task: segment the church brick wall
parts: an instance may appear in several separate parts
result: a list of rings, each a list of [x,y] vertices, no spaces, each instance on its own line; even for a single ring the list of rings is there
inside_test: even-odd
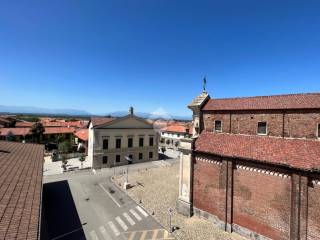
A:
[[[253,135],[257,135],[257,126],[258,122],[263,121],[267,122],[268,135],[270,136],[313,139],[317,138],[317,127],[320,122],[320,111],[316,110],[313,112],[306,112],[302,110],[292,110],[284,112],[279,110],[251,111],[225,111],[221,112],[215,111],[203,111],[203,125],[205,130],[209,131],[213,131],[214,127],[214,121],[218,120],[222,121],[222,133],[227,133]]]
[[[308,193],[308,214],[307,227],[308,225],[307,234],[307,239],[310,240],[318,240],[320,236],[320,178],[314,178],[313,180],[309,182]]]
[[[305,172],[263,163],[258,163],[237,159],[228,159],[210,154],[195,152],[193,175],[193,205],[196,214],[201,211],[201,216],[210,219],[214,216],[219,220],[218,226],[225,230],[237,232],[251,239],[263,239],[267,238],[279,240],[290,239],[306,239],[311,240],[318,239],[320,235],[320,223],[319,219],[320,213],[320,187],[320,174],[310,175]],[[225,167],[231,164],[232,168]]]
[[[290,215],[291,197],[290,199],[291,185],[290,176],[282,172],[277,172],[277,175],[268,169],[258,166],[253,167],[243,166],[243,168],[238,166],[234,171],[234,189],[233,222],[252,231],[263,235],[272,239],[284,240],[289,238]]]

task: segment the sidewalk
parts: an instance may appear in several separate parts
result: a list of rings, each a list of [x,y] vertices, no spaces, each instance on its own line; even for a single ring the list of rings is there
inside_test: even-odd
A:
[[[63,173],[62,162],[63,161],[57,161],[53,162],[51,158],[51,156],[46,156],[43,168],[43,175],[46,176],[51,175],[62,174]],[[81,163],[79,160],[79,158],[72,158],[67,160],[67,167],[70,168],[76,168],[81,169]],[[83,163],[83,168],[91,168],[92,166],[92,162],[89,162],[88,157],[86,157],[86,159]]]

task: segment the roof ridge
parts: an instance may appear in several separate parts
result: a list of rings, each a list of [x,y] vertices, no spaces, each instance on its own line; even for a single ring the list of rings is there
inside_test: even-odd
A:
[[[314,92],[310,93],[300,93],[284,94],[267,95],[255,96],[250,96],[238,97],[222,98],[212,98],[209,100],[229,100],[236,99],[253,98],[268,98],[272,97],[289,96],[294,96],[311,95],[320,95],[320,92]]]

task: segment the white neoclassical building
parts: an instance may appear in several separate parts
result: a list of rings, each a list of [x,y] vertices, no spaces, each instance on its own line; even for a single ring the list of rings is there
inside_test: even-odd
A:
[[[92,161],[93,168],[97,169],[98,168],[110,167],[128,164],[126,156],[132,159],[132,163],[138,163],[148,161],[158,160],[158,135],[152,124],[148,123],[145,119],[140,118],[134,115],[132,106],[130,107],[128,116],[118,118],[92,118],[89,125],[88,154],[89,160]]]

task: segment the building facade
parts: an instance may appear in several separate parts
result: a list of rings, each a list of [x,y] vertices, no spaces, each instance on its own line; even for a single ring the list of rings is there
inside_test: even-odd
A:
[[[188,106],[193,111],[194,131],[193,138],[182,140],[181,147],[182,154],[180,162],[180,188],[177,206],[179,212],[189,216],[195,214],[206,218],[223,229],[230,232],[237,232],[251,239],[318,239],[320,234],[320,143],[319,139],[320,121],[320,94],[298,94],[242,98],[220,99],[211,99],[205,91]]]
[[[145,120],[134,115],[133,112],[133,108],[130,108],[128,115],[124,117],[115,119],[109,118],[93,118],[89,124],[88,155],[90,161],[91,159],[94,168],[113,167],[128,164],[128,162],[125,158],[126,156],[132,159],[132,163],[137,163],[149,161],[158,160],[158,135],[153,126]]]
[[[160,130],[161,137],[160,140],[160,146],[163,146],[168,148],[177,149],[180,145],[180,140],[189,137],[192,133],[192,127],[190,123],[174,123]]]

